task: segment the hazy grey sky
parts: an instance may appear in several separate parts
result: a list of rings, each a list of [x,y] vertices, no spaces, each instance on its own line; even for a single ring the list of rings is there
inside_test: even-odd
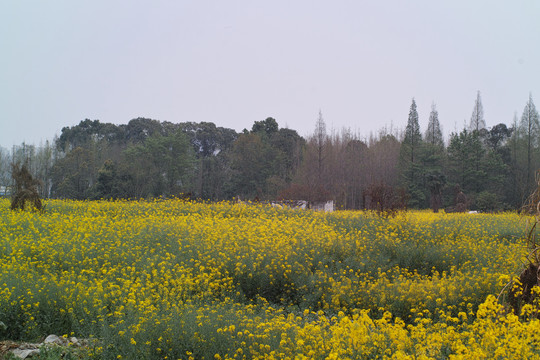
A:
[[[312,134],[320,108],[328,128],[340,129],[346,127],[365,136],[385,126],[405,127],[412,98],[416,98],[422,131],[426,128],[432,101],[436,103],[445,136],[470,120],[477,91],[481,91],[487,127],[503,122],[510,125],[515,111],[520,118],[530,92],[540,108],[540,0],[478,0],[312,1],[304,0],[282,1],[141,1],[129,0],[57,1],[1,0],[0,8],[0,145],[10,147],[23,141],[36,144],[60,134],[62,127],[75,125],[86,118],[121,124],[139,116],[170,122],[204,121],[235,129],[251,128],[254,121],[274,117],[282,127],[288,126],[303,135]]]

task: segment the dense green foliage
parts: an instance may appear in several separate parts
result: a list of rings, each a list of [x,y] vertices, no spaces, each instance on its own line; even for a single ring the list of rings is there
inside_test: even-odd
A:
[[[0,149],[0,185],[4,194],[12,183],[10,176],[10,162],[25,163],[34,178],[39,179],[38,190],[43,198],[93,199],[142,198],[181,196],[215,201],[232,198],[269,200],[282,199],[318,201],[333,200],[338,208],[349,209],[373,208],[371,189],[383,186],[406,192],[409,208],[455,208],[457,194],[464,194],[465,208],[489,211],[519,208],[534,186],[535,172],[540,166],[539,117],[531,96],[519,121],[516,115],[511,126],[500,123],[487,129],[481,99],[478,92],[469,126],[458,132],[451,133],[445,147],[436,106],[432,105],[427,127],[422,135],[416,103],[412,100],[406,128],[403,133],[385,129],[366,140],[348,130],[328,133],[321,112],[316,122],[314,133],[305,139],[294,130],[280,127],[277,121],[271,117],[254,123],[251,130],[244,129],[241,133],[209,123],[172,123],[143,118],[134,119],[121,126],[87,119],[72,127],[65,127],[55,141],[38,146],[23,144],[10,151]]]

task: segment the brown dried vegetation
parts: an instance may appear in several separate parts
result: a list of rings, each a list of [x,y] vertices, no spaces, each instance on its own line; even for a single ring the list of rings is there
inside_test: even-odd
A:
[[[371,184],[364,192],[364,200],[367,209],[374,210],[380,217],[392,217],[397,216],[398,212],[406,210],[408,197],[404,189],[392,187],[383,183]]]
[[[523,305],[528,304],[534,304],[538,302],[537,296],[538,292],[533,291],[533,288],[540,286],[540,242],[537,238],[537,228],[540,221],[540,169],[536,175],[536,182],[537,186],[535,190],[528,199],[522,210],[524,214],[533,216],[533,220],[527,235],[527,247],[529,251],[528,259],[528,264],[524,270],[520,274],[518,279],[513,281],[509,293],[509,302],[515,313],[519,314]]]
[[[34,179],[24,164],[20,167],[19,164],[12,163],[12,177],[15,184],[11,202],[11,209],[14,210],[20,209],[21,210],[25,210],[26,203],[29,202],[35,210],[42,210],[42,203],[39,196],[37,188],[39,181]]]

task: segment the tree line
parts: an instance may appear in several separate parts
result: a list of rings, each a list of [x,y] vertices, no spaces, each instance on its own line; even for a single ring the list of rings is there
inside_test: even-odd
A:
[[[292,129],[280,127],[274,117],[254,122],[251,129],[240,132],[208,122],[196,123],[191,122],[175,123],[144,118],[133,119],[123,126],[87,119],[72,127],[64,127],[54,140],[38,146],[23,143],[10,151],[0,148],[0,187],[6,195],[12,183],[11,164],[24,164],[38,183],[39,194],[45,198],[92,199],[131,199],[174,196],[216,201],[237,198],[254,200],[279,199],[318,201],[333,200],[338,208],[347,209],[373,208],[374,204],[384,198],[398,197],[410,208],[452,209],[458,195],[465,199],[468,208],[489,211],[518,208],[535,186],[535,174],[540,165],[540,128],[538,112],[530,95],[520,118],[515,114],[510,126],[503,123],[487,128],[480,93],[478,92],[469,124],[460,131],[452,132],[446,142],[443,137],[436,105],[432,105],[427,128],[422,132],[415,100],[411,103],[405,130],[384,129],[366,138],[345,129],[328,131],[322,113],[318,115],[313,133],[305,138]]]

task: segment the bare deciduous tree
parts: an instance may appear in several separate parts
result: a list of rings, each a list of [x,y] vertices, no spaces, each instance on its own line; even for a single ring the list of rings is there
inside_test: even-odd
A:
[[[477,91],[477,96],[473,110],[473,112],[471,118],[469,127],[469,131],[479,131],[486,128],[486,121],[485,123],[483,108],[480,93],[480,91]]]

